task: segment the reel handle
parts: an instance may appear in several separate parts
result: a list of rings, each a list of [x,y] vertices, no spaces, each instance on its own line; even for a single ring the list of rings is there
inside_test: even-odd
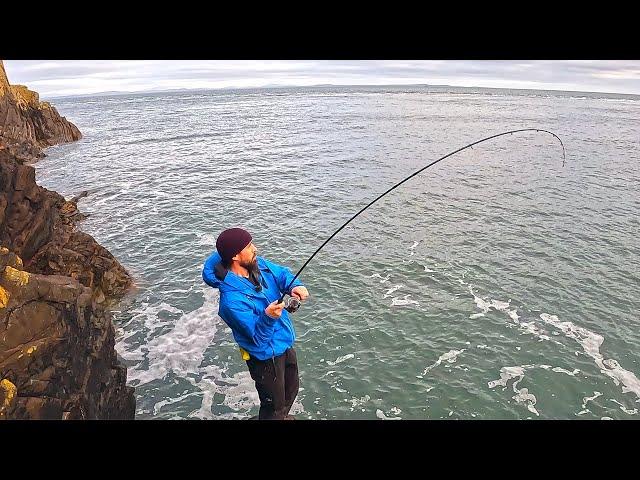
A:
[[[286,310],[290,313],[295,313],[299,308],[301,304],[300,300],[299,300],[295,297],[288,297],[285,301],[285,310]]]

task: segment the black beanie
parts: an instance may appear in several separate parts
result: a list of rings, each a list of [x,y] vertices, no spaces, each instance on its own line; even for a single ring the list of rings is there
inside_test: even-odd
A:
[[[234,256],[243,250],[252,240],[250,233],[243,229],[239,228],[232,228],[224,231],[219,235],[216,241],[216,248],[224,262],[230,262],[233,256]]]

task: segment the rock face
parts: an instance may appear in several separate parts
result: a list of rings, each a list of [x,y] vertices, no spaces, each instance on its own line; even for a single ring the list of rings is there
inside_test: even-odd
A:
[[[4,66],[2,61],[0,61],[0,96],[4,96],[9,89],[10,87]]]
[[[60,115],[54,107],[48,102],[40,102],[38,94],[21,85],[10,85],[3,65],[0,60],[0,142],[2,143],[22,160],[26,160],[43,157],[42,149],[54,145],[79,140],[82,136],[77,127]]]
[[[76,221],[82,218],[77,208],[78,197],[67,201],[60,195],[35,184],[35,169],[25,163],[41,156],[42,148],[56,141],[69,141],[80,138],[77,128],[58,115],[52,107],[41,107],[35,93],[10,87],[0,61],[0,123],[4,117],[2,112],[11,112],[0,135],[0,419],[134,419],[135,401],[133,387],[126,387],[126,368],[119,364],[114,348],[115,334],[107,304],[120,298],[131,286],[131,277],[113,256],[90,236],[77,230]],[[16,91],[23,95],[16,101]]]
[[[116,419],[133,418],[135,403],[133,388],[126,386],[126,368],[118,364],[114,348],[114,329],[108,314],[96,305],[91,289],[67,276],[33,274],[24,271],[19,257],[5,249],[0,254],[0,281],[0,319],[0,370],[3,378],[0,384],[0,418],[57,419]]]

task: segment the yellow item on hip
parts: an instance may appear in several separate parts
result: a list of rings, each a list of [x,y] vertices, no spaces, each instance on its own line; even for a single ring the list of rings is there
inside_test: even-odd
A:
[[[241,347],[239,348],[242,356],[242,359],[246,361],[250,359],[251,358],[248,352]]]

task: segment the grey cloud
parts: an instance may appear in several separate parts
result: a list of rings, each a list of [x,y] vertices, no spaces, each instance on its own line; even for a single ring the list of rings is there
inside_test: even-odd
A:
[[[136,85],[136,90],[157,89],[159,84],[166,88],[188,88],[191,81],[199,88],[208,85],[212,88],[237,85],[292,84],[328,83],[347,84],[405,83],[409,81],[413,83],[487,86],[526,85],[541,89],[565,89],[640,94],[640,61],[621,61],[499,60],[473,61],[466,60],[408,61],[379,60],[373,61],[342,60],[338,61],[313,60],[305,61],[79,61],[11,61],[4,62],[11,82],[37,85],[41,96],[118,90],[126,90],[128,85]]]

